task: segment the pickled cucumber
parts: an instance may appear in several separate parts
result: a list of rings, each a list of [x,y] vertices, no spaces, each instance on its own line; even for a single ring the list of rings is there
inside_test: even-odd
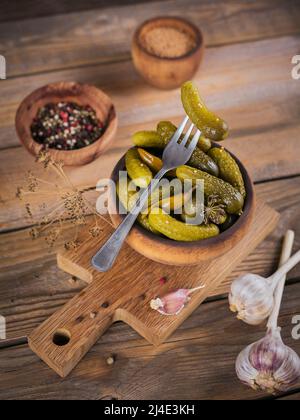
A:
[[[215,161],[219,168],[220,172],[220,177],[224,180],[228,182],[240,192],[245,199],[246,193],[245,185],[242,174],[239,167],[237,163],[231,155],[223,148],[219,148],[215,147],[209,151],[209,156]]]
[[[157,127],[157,131],[166,144],[168,143],[173,136],[177,130],[177,128],[175,125],[168,121],[161,121],[158,125]],[[211,140],[206,137],[202,135],[199,140],[198,143],[198,148],[204,152],[206,153],[211,149],[212,145]]]
[[[219,169],[217,165],[212,158],[211,158],[198,148],[196,148],[192,155],[191,159],[189,160],[188,165],[189,165],[198,169],[200,169],[208,173],[217,177],[218,177],[219,173]]]
[[[177,130],[177,128],[172,122],[168,121],[161,121],[157,126],[157,132],[166,144],[168,144],[168,143],[174,135]]]
[[[181,209],[185,206],[185,203],[190,202],[193,194],[193,188],[191,188],[191,189],[183,194],[182,192],[160,200],[159,205],[162,209],[169,212],[171,211],[175,211]]]
[[[175,219],[167,214],[162,210],[158,212],[150,213],[149,218],[149,222],[153,229],[155,229],[165,236],[176,241],[180,241],[187,242],[197,241],[213,237],[219,235],[220,232],[218,227],[214,224],[197,226],[188,225]]]
[[[225,231],[232,227],[236,222],[238,220],[238,216],[236,215],[228,215],[226,220],[220,227],[221,231]]]
[[[140,148],[137,149],[141,159],[152,171],[156,173],[160,171],[162,169],[163,165],[163,161],[159,158],[153,155],[149,152],[144,149]]]
[[[155,208],[164,205],[166,205],[167,201],[170,202],[172,196],[178,196],[183,193],[182,192],[182,186],[179,182],[174,185],[167,183],[161,183],[159,187],[155,189],[155,190],[149,198],[148,205],[148,212],[150,212],[151,208]]]
[[[204,218],[204,203],[201,201],[197,200],[197,198],[195,194],[185,203],[185,207],[183,208],[183,212],[181,216],[182,221],[188,224],[195,225],[197,222],[196,218],[196,216],[198,220],[200,216],[201,220],[203,223]]]
[[[211,140],[208,138],[202,135],[201,136],[198,142],[198,145],[197,145],[199,149],[206,153],[211,149],[212,145]]]
[[[198,148],[194,152],[189,162],[188,161],[189,165],[202,170],[211,174],[218,177],[219,172],[219,168],[212,158],[207,155]],[[163,166],[163,161],[159,158],[153,155],[149,152],[142,148],[138,148],[138,152],[142,161],[155,173],[159,172]],[[172,177],[176,177],[176,171],[174,170],[168,173],[168,176]]]
[[[163,149],[168,144],[164,140],[160,135],[160,134],[155,131],[139,131],[133,135],[133,141],[134,145],[139,147],[158,148]]]
[[[140,214],[137,219],[137,220],[140,225],[141,226],[147,230],[155,234],[156,235],[160,235],[160,232],[154,228],[152,226],[149,221],[149,217],[145,215],[141,214]]]
[[[225,139],[228,135],[228,127],[227,123],[217,116],[207,108],[200,96],[198,90],[192,82],[186,82],[182,87],[182,94],[181,92],[183,106],[187,114],[191,120],[205,136],[212,140],[216,141],[220,141]]]
[[[136,148],[129,150],[126,155],[126,168],[129,176],[138,187],[143,188],[147,188],[153,178],[151,170],[143,162],[140,158],[139,154]]]
[[[139,196],[139,194],[133,191],[129,191],[129,182],[127,182],[127,193],[126,191],[121,189],[118,181],[116,190],[120,201],[125,209],[125,210],[129,211],[132,209],[136,202]],[[149,222],[148,217],[148,215],[143,214],[139,214],[137,220],[140,225],[147,230],[157,235],[161,235],[160,234],[157,230],[153,229]]]
[[[129,190],[129,180],[127,180],[127,184],[125,189],[120,187],[120,182],[117,183],[116,190],[119,199],[125,210],[130,211],[133,207],[136,201],[138,196],[136,192],[132,191]],[[136,196],[136,198],[133,197]]]
[[[191,158],[188,163],[189,165],[202,170],[211,174],[211,175],[218,176],[219,170],[217,165],[214,160],[202,151],[198,146],[193,153]],[[167,144],[171,140],[177,129],[172,123],[163,121],[158,124],[157,130],[163,140]],[[210,140],[209,142],[211,147]]]
[[[162,169],[163,165],[163,161],[149,152],[144,149],[140,148],[137,148],[138,152],[142,161],[155,173],[157,173]],[[176,170],[171,170],[173,171],[169,171],[167,175],[171,177],[176,177]]]
[[[226,207],[226,211],[231,214],[241,214],[244,204],[244,200],[241,194],[231,185],[225,181],[200,170],[187,166],[182,166],[177,169],[176,173],[178,178],[183,181],[187,179],[194,180],[201,179],[199,180],[204,180],[204,192],[206,196],[218,195]]]

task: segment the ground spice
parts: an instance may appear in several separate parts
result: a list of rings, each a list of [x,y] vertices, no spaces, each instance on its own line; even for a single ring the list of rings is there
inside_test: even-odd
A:
[[[141,36],[141,42],[143,46],[148,52],[153,54],[162,58],[177,58],[185,55],[192,50],[196,46],[196,42],[194,38],[188,33],[182,30],[178,29],[174,27],[158,27],[150,30]]]
[[[88,106],[81,106],[75,103],[67,103],[63,102],[57,104],[53,103],[49,103],[39,110],[37,116],[34,120],[31,127],[31,131],[33,139],[47,148],[62,150],[73,150],[82,148],[90,145],[100,138],[103,134],[105,129],[104,125],[97,117],[95,110]]]

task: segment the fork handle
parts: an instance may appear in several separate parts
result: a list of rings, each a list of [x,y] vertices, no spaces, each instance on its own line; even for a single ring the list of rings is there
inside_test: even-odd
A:
[[[143,209],[146,202],[148,198],[158,186],[160,181],[169,169],[163,168],[154,178],[150,184],[147,189],[144,190],[137,201],[137,202],[131,211],[109,239],[100,250],[92,259],[92,264],[94,268],[101,272],[105,272],[109,271],[112,267],[122,247],[124,242],[132,228],[138,216]]]

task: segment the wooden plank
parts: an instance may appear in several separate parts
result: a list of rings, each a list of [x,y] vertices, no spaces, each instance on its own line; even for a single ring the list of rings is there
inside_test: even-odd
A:
[[[37,2],[34,0],[22,0],[22,8],[17,0],[1,0],[1,9],[0,22],[5,22],[13,20],[22,20],[45,16],[51,16],[61,14],[71,13],[107,7],[107,0],[51,0],[51,3],[47,0],[40,0]],[[159,1],[157,0],[109,0],[109,7],[123,6],[125,5]]]
[[[264,327],[251,327],[237,321],[229,311],[227,301],[222,301],[202,305],[192,317],[188,319],[170,340],[157,348],[148,345],[126,326],[117,324],[100,340],[69,378],[61,380],[25,346],[0,350],[0,399],[107,399],[116,398],[121,400],[158,399],[206,399],[237,400],[265,398],[267,394],[254,391],[243,385],[237,380],[234,367],[235,360],[239,352],[249,344],[263,337]],[[291,318],[299,309],[300,287],[297,283],[286,288],[279,324],[283,327],[283,338],[286,344],[292,347],[296,352],[300,353],[300,342],[291,339]],[[108,366],[106,360],[113,354],[115,358],[115,364]]]
[[[291,140],[298,133],[299,109],[298,81],[291,78],[291,58],[300,47],[300,35],[276,39],[247,43],[247,47],[243,44],[210,49],[195,79],[208,106],[226,118],[230,126],[232,139],[244,139],[256,135],[261,141],[267,133],[288,136]],[[14,130],[15,113],[21,101],[30,93],[37,88],[48,83],[75,80],[84,83],[94,84],[104,89],[112,98],[115,104],[120,122],[121,130],[117,138],[121,141],[131,135],[135,125],[147,126],[165,118],[182,118],[182,107],[178,90],[165,92],[149,87],[136,73],[130,60],[125,62],[74,69],[1,81],[0,114],[0,149],[20,145]]]
[[[300,37],[289,37],[278,40],[269,40],[248,44],[247,48],[242,45],[235,45],[214,49],[206,61],[203,72],[198,74],[196,81],[209,105],[227,119],[232,129],[230,139],[223,143],[243,161],[255,181],[259,181],[300,174],[300,166],[299,118],[300,114],[299,99],[296,87],[297,82],[290,78],[290,57],[299,45]],[[170,118],[179,121],[182,109],[178,90],[166,93],[147,87],[133,72],[131,63],[116,64],[98,68],[90,68],[90,72],[79,70],[79,81],[90,82],[100,77],[106,85],[116,104],[120,120],[120,127],[115,141],[110,149],[98,160],[84,167],[71,169],[70,174],[76,185],[94,186],[99,179],[109,177],[113,166],[131,144],[130,135],[135,131],[142,128],[153,128],[160,119]],[[25,214],[22,210],[15,196],[16,189],[23,181],[25,171],[33,169],[33,158],[22,148],[4,150],[0,155],[0,181],[2,186],[0,208],[0,229],[8,229],[26,226]],[[13,109],[17,106],[25,79],[17,79],[5,85],[0,101],[3,111],[0,115],[0,137],[3,144],[16,144],[16,135],[11,133],[12,127]],[[26,78],[28,90],[45,80],[44,75],[34,78]],[[72,78],[69,71],[50,75],[55,80]],[[5,98],[10,98],[11,105],[4,106]],[[249,59],[253,65],[249,70]],[[221,66],[224,72],[218,71]],[[232,57],[237,57],[233,63]],[[119,77],[120,71],[124,77]]]
[[[204,31],[207,46],[240,42],[290,34],[299,33],[299,21],[300,15],[299,0],[261,0],[260,2],[238,1],[233,0],[224,2],[220,0],[209,1],[185,0],[172,0],[154,3],[150,2],[128,6],[61,15],[22,21],[2,23],[0,27],[0,52],[6,56],[8,64],[8,73],[9,77],[31,73],[46,72],[58,69],[75,67],[129,58],[132,34],[138,25],[147,18],[162,15],[183,16],[195,22]]]
[[[62,377],[67,377],[97,341],[115,321],[121,321],[128,324],[152,344],[159,345],[166,341],[206,298],[215,296],[216,290],[237,265],[247,257],[276,227],[279,220],[279,214],[258,200],[251,228],[240,240],[239,245],[234,247],[224,255],[199,264],[197,266],[181,267],[168,266],[156,263],[136,254],[128,245],[124,246],[117,262],[108,273],[99,273],[91,268],[91,259],[112,233],[112,229],[106,225],[101,225],[102,230],[100,237],[93,239],[87,232],[83,233],[83,244],[79,250],[66,251],[58,255],[58,266],[72,275],[92,283],[29,335],[29,347],[49,366]],[[185,287],[189,289],[198,288],[200,284],[203,288],[194,293],[190,303],[175,317],[164,317],[150,308],[151,300],[162,294]],[[70,338],[68,346],[58,346],[53,337],[57,335],[61,336],[61,327]],[[170,279],[165,287],[151,279],[162,277]],[[110,302],[104,309],[103,302]],[[228,292],[228,283],[224,288]]]
[[[267,132],[275,136],[278,131],[281,136],[286,129],[289,139],[296,135],[298,129],[299,111],[299,97],[297,93],[297,82],[291,78],[291,58],[299,48],[300,37],[295,36],[279,39],[249,43],[246,48],[244,44],[210,49],[203,64],[195,79],[207,104],[226,118],[231,128],[231,138],[240,139],[255,135],[262,139]],[[182,107],[178,90],[163,92],[147,86],[134,71],[132,62],[99,65],[82,69],[75,69],[3,81],[1,83],[0,112],[0,149],[19,145],[14,128],[15,114],[18,106],[25,96],[38,87],[53,82],[73,80],[84,83],[95,84],[103,89],[113,98],[120,122],[121,130],[117,138],[122,141],[130,135],[135,125],[155,124],[159,119],[174,118],[182,118]],[[264,118],[260,118],[263,112]]]
[[[12,233],[0,235],[0,313],[7,318],[7,331],[9,339],[27,335],[35,328],[57,310],[86,285],[82,282],[70,281],[70,277],[57,268],[55,257],[55,250],[49,250],[43,238],[32,242],[27,229]],[[282,238],[288,228],[294,229],[296,233],[295,251],[300,248],[300,232],[299,217],[300,195],[300,177],[292,179],[272,182],[259,185],[256,188],[259,196],[281,213],[282,217],[278,228],[237,268],[228,279],[228,281],[246,272],[255,272],[266,276],[271,274],[276,268],[280,253]],[[295,279],[300,278],[300,265],[289,274],[289,279]],[[224,293],[224,287],[217,292],[220,294]],[[69,229],[66,225],[66,234]]]

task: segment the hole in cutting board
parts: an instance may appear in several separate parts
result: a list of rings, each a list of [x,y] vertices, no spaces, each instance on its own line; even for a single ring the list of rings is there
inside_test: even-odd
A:
[[[71,339],[71,335],[69,331],[65,329],[60,329],[56,331],[53,337],[53,343],[58,346],[61,347],[65,346],[69,343]]]

